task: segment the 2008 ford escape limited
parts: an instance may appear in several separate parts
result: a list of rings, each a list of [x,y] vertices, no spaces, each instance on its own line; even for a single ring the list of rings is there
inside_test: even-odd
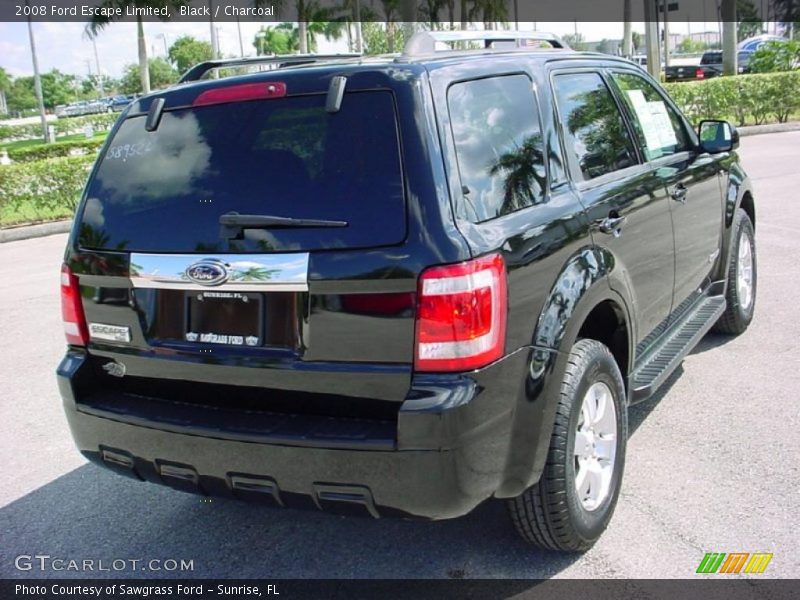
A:
[[[611,518],[620,491],[625,457],[628,407],[650,396],[708,330],[741,334],[752,320],[756,290],[754,194],[737,158],[738,133],[724,121],[704,121],[696,133],[659,85],[632,63],[614,57],[569,51],[557,38],[520,32],[480,32],[479,50],[441,50],[457,33],[417,33],[398,57],[305,56],[274,58],[260,72],[210,79],[206,72],[248,61],[204,63],[190,70],[179,85],[138,99],[120,116],[89,178],[65,255],[61,287],[68,350],[57,371],[60,390],[75,443],[88,458],[122,474],[202,494],[228,496],[281,505],[436,519],[462,516],[490,497],[505,499],[520,535],[545,548],[580,552],[596,542]]]

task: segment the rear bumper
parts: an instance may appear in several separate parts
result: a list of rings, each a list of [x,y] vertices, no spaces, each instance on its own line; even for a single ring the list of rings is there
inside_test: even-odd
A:
[[[387,444],[376,444],[374,439],[330,445],[278,438],[231,439],[223,429],[195,433],[159,422],[134,421],[124,414],[105,413],[82,404],[79,390],[91,375],[82,352],[71,350],[58,368],[58,380],[69,425],[77,447],[88,459],[129,476],[201,494],[239,498],[286,506],[319,508],[338,512],[355,510],[377,516],[409,516],[434,520],[464,515],[500,488],[509,454],[514,408],[523,385],[528,353],[522,350],[470,376],[417,377],[398,414],[394,439]]]

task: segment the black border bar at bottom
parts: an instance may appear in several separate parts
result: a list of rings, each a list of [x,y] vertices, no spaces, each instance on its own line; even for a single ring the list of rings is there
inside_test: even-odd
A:
[[[587,598],[591,600],[648,599],[661,600],[782,600],[797,597],[800,580],[714,576],[688,580],[655,580],[626,579],[604,580],[584,579],[580,580],[462,579],[432,580],[348,580],[326,579],[302,580],[267,579],[251,580],[203,579],[188,580],[156,579],[0,579],[0,597],[4,600],[18,599],[51,600],[123,599],[144,600],[168,598],[199,600],[217,599],[232,600],[261,598],[347,600],[375,600],[473,599],[480,600]]]

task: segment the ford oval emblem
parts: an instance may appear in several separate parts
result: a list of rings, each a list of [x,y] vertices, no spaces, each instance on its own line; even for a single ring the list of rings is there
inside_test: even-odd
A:
[[[225,264],[220,261],[212,259],[204,259],[189,266],[185,272],[186,277],[193,282],[201,285],[210,286],[215,286],[224,283],[229,277],[229,273]]]

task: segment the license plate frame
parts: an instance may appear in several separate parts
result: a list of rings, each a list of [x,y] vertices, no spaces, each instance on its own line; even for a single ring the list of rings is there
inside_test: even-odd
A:
[[[251,347],[255,348],[263,345],[265,320],[263,294],[251,292],[210,291],[187,291],[185,299],[184,341],[193,344],[205,344],[241,348]],[[226,323],[225,318],[232,318],[231,312],[247,311],[252,315],[241,325]]]

